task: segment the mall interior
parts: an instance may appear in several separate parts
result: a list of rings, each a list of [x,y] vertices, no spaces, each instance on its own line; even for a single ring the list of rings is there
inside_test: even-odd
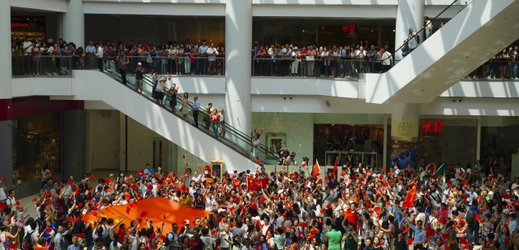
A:
[[[282,167],[277,165],[276,154],[281,147],[296,153],[296,166],[301,166],[304,157],[308,157],[310,163],[333,168],[336,157],[344,158],[349,153],[360,163],[379,169],[416,163],[420,158],[427,162],[473,164],[479,159],[485,165],[496,159],[508,178],[519,176],[519,87],[516,56],[495,58],[505,49],[519,45],[519,1],[509,0],[260,0],[37,0],[0,0],[0,88],[0,173],[8,177],[4,183],[21,197],[39,192],[38,177],[44,168],[50,169],[52,176],[82,178],[84,174],[106,172],[134,174],[148,163],[154,168],[162,167],[166,171],[183,172],[186,164],[194,170],[207,165],[219,165],[221,171],[242,171],[264,166],[273,171]],[[207,42],[226,48],[215,61],[222,74],[174,74],[173,60],[159,76],[178,87],[178,99],[188,92],[191,103],[197,95],[201,111],[195,114],[190,103],[185,122],[180,111],[180,99],[174,115],[169,104],[159,106],[153,97],[153,82],[149,71],[145,71],[143,95],[136,90],[135,72],[128,70],[126,87],[122,82],[123,75],[108,62],[103,61],[104,72],[99,72],[95,56],[75,59],[69,55],[34,55],[16,52],[15,47],[27,39],[40,46],[63,40],[85,49],[90,43],[138,44],[158,46]],[[285,45],[327,47],[352,45],[385,47],[392,55],[393,67],[385,73],[371,72],[366,64],[346,60],[336,64],[337,76],[301,75],[289,77],[277,74],[255,74],[257,67],[274,72],[278,65],[294,70],[294,59],[286,63],[268,58],[252,59],[253,46],[277,46]],[[203,113],[210,102],[213,109],[224,109],[225,124],[221,125],[218,140]],[[420,36],[419,45],[404,57],[402,48],[410,27]],[[254,132],[261,128],[259,161],[253,154]],[[200,61],[204,72],[208,62],[204,57],[191,59],[192,72]],[[342,77],[340,70],[350,67],[359,74],[354,78]],[[161,58],[135,58],[149,67]],[[433,34],[425,29],[424,16],[431,18]],[[333,65],[324,61],[315,61],[324,70]],[[313,58],[305,57],[299,64],[304,65]],[[42,72],[53,67],[57,74]],[[309,171],[309,166],[296,169]],[[72,65],[84,61],[85,66]]]

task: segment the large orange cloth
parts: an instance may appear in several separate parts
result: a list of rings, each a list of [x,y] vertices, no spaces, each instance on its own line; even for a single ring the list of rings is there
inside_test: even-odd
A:
[[[142,217],[142,222],[141,227],[145,227],[145,221],[146,217],[153,221],[153,226],[156,228],[160,228],[162,223],[165,221],[164,232],[170,232],[172,223],[178,223],[180,228],[184,225],[185,220],[189,220],[189,224],[193,225],[195,219],[198,218],[208,217],[211,212],[199,209],[188,207],[162,197],[155,197],[119,206],[114,206],[101,210],[93,211],[83,216],[82,219],[85,223],[89,223],[93,224],[97,219],[102,217],[113,218],[116,223],[122,219],[124,216],[128,216],[123,223],[128,226],[132,220],[138,221],[142,214],[148,214]],[[127,208],[130,208],[129,213],[127,213]]]

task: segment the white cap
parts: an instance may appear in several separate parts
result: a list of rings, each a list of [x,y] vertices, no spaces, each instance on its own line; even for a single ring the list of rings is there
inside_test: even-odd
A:
[[[141,61],[140,63],[139,61],[138,65],[142,65]]]

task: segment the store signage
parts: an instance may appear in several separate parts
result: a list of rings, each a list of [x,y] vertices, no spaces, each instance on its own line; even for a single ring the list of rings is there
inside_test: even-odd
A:
[[[11,23],[11,26],[14,27],[29,27],[29,24],[27,23]]]
[[[355,24],[345,24],[344,26],[343,24],[342,31],[342,32],[346,33],[347,32],[354,32],[355,28]]]
[[[444,120],[434,120],[434,123],[433,120],[426,120],[424,124],[421,127],[421,133],[436,133],[440,134],[442,129],[443,121]]]

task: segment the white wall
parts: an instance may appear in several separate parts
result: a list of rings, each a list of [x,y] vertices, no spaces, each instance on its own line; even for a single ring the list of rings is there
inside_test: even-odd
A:
[[[67,10],[67,0],[36,0],[38,1],[30,0],[11,0],[11,7],[21,8],[25,9],[42,10],[53,12],[66,12]]]
[[[462,81],[457,83],[449,89],[440,95],[440,97],[452,97],[475,98],[519,98],[519,82],[515,81]]]
[[[114,2],[101,2],[84,2],[84,14],[104,14],[127,15],[133,14],[134,15],[150,15],[181,16],[224,16],[225,6],[224,4],[206,4],[202,5],[198,4],[187,4],[181,3],[177,4],[173,4],[169,2],[156,3],[128,2],[124,3]]]
[[[348,98],[359,98],[359,81],[332,80],[313,78],[286,78],[264,77],[253,77],[251,80],[251,94],[256,95],[308,95],[313,96],[317,95],[324,96]]]

